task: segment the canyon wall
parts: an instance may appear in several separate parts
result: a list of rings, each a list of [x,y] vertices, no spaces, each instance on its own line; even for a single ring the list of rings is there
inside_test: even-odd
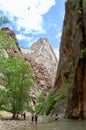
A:
[[[55,97],[58,96],[59,90],[61,88],[69,86],[68,90],[68,94],[67,96],[68,98],[66,106],[63,107],[66,108],[66,113],[67,117],[72,118],[86,118],[86,0],[67,0],[67,1],[65,4],[65,14],[63,26],[63,30],[61,39],[60,52],[60,57],[58,67],[54,88]],[[57,110],[58,108],[58,104],[56,108]]]

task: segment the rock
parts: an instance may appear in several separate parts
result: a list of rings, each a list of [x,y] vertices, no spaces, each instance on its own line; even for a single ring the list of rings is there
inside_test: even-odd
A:
[[[32,44],[31,48],[27,49],[21,48],[22,53],[26,55],[27,57],[31,57],[31,59],[32,59],[38,64],[44,67],[45,67],[49,74],[49,75],[53,75],[52,76],[51,80],[53,81],[53,84],[55,79],[58,62],[58,59],[57,59],[53,50],[50,44],[46,38],[40,38],[40,39],[36,41],[36,42]]]
[[[86,2],[83,0],[77,0],[75,1],[71,0],[67,0],[66,4],[65,5],[65,16],[64,20],[63,29],[61,40],[60,51],[60,58],[58,66],[57,74],[54,87],[55,99],[57,95],[58,96],[59,87],[60,88],[64,87],[69,81],[69,94],[70,92],[68,99],[69,97],[68,108],[68,114],[70,118],[74,118],[74,116],[80,118],[86,118],[86,6],[85,8]],[[55,108],[58,109],[58,108],[59,107]]]

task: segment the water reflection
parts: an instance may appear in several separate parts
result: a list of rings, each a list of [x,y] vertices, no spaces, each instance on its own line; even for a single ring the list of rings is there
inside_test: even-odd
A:
[[[32,124],[28,130],[37,130],[37,123],[32,123]],[[26,128],[26,130],[27,130],[27,129]]]
[[[64,119],[60,119],[55,122],[44,123],[40,123],[36,124],[37,123],[32,123],[31,125],[26,128],[20,129],[21,130],[86,130],[86,120],[82,121],[78,120],[72,120]]]

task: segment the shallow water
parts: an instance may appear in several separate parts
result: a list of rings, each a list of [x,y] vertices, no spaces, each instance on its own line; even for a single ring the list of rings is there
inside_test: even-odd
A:
[[[41,123],[36,124],[34,123],[30,125],[25,128],[21,129],[17,129],[20,130],[86,130],[86,120],[74,120],[64,119],[60,119],[55,122]]]

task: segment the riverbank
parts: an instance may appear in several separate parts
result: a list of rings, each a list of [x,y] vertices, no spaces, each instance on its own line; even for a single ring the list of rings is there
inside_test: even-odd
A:
[[[31,116],[30,115],[26,116],[26,117],[25,121],[23,116],[22,118],[21,115],[19,120],[12,120],[11,117],[12,119],[12,114],[5,111],[0,111],[0,117],[1,115],[0,122],[0,130],[15,130],[19,128],[21,128],[25,126],[27,126],[31,124]]]
[[[59,128],[58,129],[70,130],[68,129],[73,130],[75,130],[76,127],[76,130],[85,130],[86,128],[86,120],[71,120],[61,117],[59,117],[58,121],[55,121],[55,119],[51,117],[51,119],[50,121],[50,117],[46,116],[39,116],[38,122],[38,126],[37,123],[36,125],[34,121],[32,124],[31,119],[27,118],[26,120],[22,119],[18,120],[4,119],[0,119],[0,130],[35,130],[35,128],[37,128],[41,130],[47,129],[45,130],[51,130],[57,128],[55,129]],[[49,122],[48,120],[49,118]]]
[[[15,130],[19,128],[23,128],[22,127],[30,125],[32,123],[28,120],[16,120],[4,119],[2,120],[1,118],[0,123],[0,130]]]
[[[4,115],[6,116],[2,116],[4,117],[0,119],[0,130],[17,130],[22,128],[27,127],[30,125],[32,125],[31,118],[31,114],[27,114],[25,121],[22,116],[22,119],[21,116],[19,120],[12,120],[11,117],[13,116],[7,113],[5,111],[3,115]],[[50,121],[48,122],[52,121],[51,122],[55,120],[55,117],[52,117],[52,118],[49,116],[38,116],[38,123],[43,122],[47,122]],[[62,116],[59,116],[59,118],[62,118]]]
[[[0,130],[16,130],[17,128],[17,130],[21,128],[28,127],[26,126],[32,125],[31,118],[30,116],[28,117],[24,120],[25,119],[13,120],[9,118],[7,119],[8,118],[0,119]],[[39,116],[38,119],[38,123],[42,122],[46,122],[50,121],[50,117],[44,116]],[[33,124],[35,123],[34,121]]]
[[[30,125],[32,125],[31,118],[29,115],[25,120],[23,119],[15,120],[9,119],[11,118],[6,118],[0,119],[0,130],[17,130],[22,128],[27,127]],[[50,120],[51,118],[47,116],[39,116],[38,119],[38,123],[43,122],[51,121]]]

